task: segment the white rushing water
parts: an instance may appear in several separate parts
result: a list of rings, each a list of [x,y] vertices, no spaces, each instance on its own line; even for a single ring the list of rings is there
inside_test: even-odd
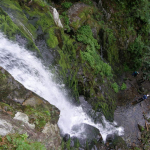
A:
[[[31,90],[39,95],[49,102],[57,107],[60,111],[60,116],[58,124],[59,128],[64,132],[62,133],[67,133],[71,135],[72,136],[80,136],[83,131],[84,133],[84,129],[81,131],[75,133],[72,131],[72,127],[81,123],[85,123],[93,126],[99,129],[100,133],[105,141],[107,134],[118,133],[119,135],[123,134],[123,128],[121,127],[115,127],[115,123],[112,123],[108,122],[103,116],[103,120],[105,127],[101,124],[95,124],[88,116],[83,110],[81,106],[74,106],[68,102],[68,100],[64,93],[58,88],[62,85],[57,85],[57,84],[53,82],[52,75],[49,70],[48,70],[42,65],[41,61],[37,58],[30,52],[25,49],[26,48],[21,47],[16,43],[11,42],[7,39],[0,33],[0,66],[1,66],[6,69],[9,73],[11,73],[13,77],[21,83],[27,88]]]

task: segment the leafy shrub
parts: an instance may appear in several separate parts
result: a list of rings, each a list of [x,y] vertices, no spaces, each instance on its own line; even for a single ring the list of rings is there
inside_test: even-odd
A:
[[[98,44],[96,39],[94,39],[92,31],[89,25],[85,25],[85,26],[80,27],[77,32],[77,40],[84,43],[85,44],[89,44],[93,43],[96,48],[99,49],[100,49],[100,45]]]
[[[112,84],[112,87],[117,94],[119,91],[119,87],[117,83],[116,82]]]
[[[67,9],[71,7],[72,5],[72,3],[70,2],[65,2],[60,4],[62,5],[62,6]]]
[[[68,33],[70,31],[69,22],[69,18],[66,11],[61,14],[63,15],[60,15],[60,19],[61,17],[64,21],[65,26],[63,27],[66,28]]]
[[[130,58],[130,66],[134,69],[138,69],[141,65],[141,61],[142,63],[141,59],[143,52],[143,48],[145,47],[144,44],[141,39],[142,37],[140,35],[135,39],[134,43],[133,43],[129,46],[128,51],[130,55],[129,60]]]
[[[96,39],[94,39],[90,26],[86,25],[87,26],[82,26],[82,27],[78,29],[77,34],[77,40],[84,43],[85,44],[87,44],[86,51],[81,52],[81,56],[83,60],[87,61],[92,68],[93,69],[94,69],[95,74],[96,74],[100,73],[102,77],[106,76],[108,77],[112,77],[111,68],[112,67],[108,65],[110,64],[105,63],[102,61],[100,56],[97,51],[97,49],[100,49],[100,45],[98,44]]]
[[[121,87],[121,90],[125,90],[127,87],[125,83],[123,83]]]
[[[46,150],[46,147],[42,144],[39,142],[32,142],[27,139],[28,136],[26,132],[25,134],[10,134],[0,138],[0,140],[4,141],[0,143],[0,149],[4,149],[19,150],[36,150],[34,149],[39,150]]]
[[[130,70],[129,66],[125,63],[123,64],[124,70],[125,71],[130,71]]]

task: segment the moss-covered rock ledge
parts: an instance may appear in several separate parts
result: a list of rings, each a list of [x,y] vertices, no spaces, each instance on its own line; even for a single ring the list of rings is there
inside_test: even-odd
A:
[[[36,142],[40,142],[45,145],[46,149],[57,150],[55,149],[60,149],[61,139],[59,129],[57,125],[57,124],[59,117],[60,112],[57,108],[46,101],[45,100],[34,93],[32,91],[28,90],[11,76],[8,72],[1,67],[0,68],[0,119],[1,117],[0,124],[0,149],[6,148],[5,147],[9,148],[14,149],[18,146],[20,145],[11,140],[15,138],[18,139],[23,139],[20,137],[24,136],[29,137],[25,140],[27,140],[26,144],[29,143]],[[16,147],[13,147],[12,145],[13,143]]]

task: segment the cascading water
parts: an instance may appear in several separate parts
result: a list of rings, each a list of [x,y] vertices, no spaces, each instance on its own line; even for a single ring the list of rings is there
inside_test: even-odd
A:
[[[31,53],[24,48],[19,46],[17,43],[12,42],[7,39],[0,32],[0,66],[1,66],[11,73],[13,77],[21,83],[27,88],[33,91],[55,106],[60,110],[60,116],[58,124],[59,128],[61,129],[63,133],[67,133],[71,135],[72,136],[79,136],[84,132],[84,128],[79,131],[75,133],[71,130],[74,125],[80,125],[78,124],[85,123],[91,125],[99,129],[104,141],[106,138],[107,134],[118,133],[120,136],[123,132],[123,129],[120,127],[115,127],[115,123],[111,123],[107,122],[105,118],[103,116],[103,123],[105,126],[99,123],[95,124],[88,116],[83,110],[81,106],[74,106],[70,104],[67,98],[64,93],[63,93],[59,87],[62,86],[53,82],[52,75],[48,69],[42,65],[42,62]]]

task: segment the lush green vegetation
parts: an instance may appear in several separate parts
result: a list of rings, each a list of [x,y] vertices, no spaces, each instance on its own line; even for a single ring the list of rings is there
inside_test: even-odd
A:
[[[68,31],[66,32],[70,32],[69,22],[69,18],[66,11],[64,11],[60,16],[61,20],[62,18],[64,22],[64,28]]]
[[[24,112],[26,114],[29,116],[29,119],[31,123],[35,124],[36,129],[40,130],[44,127],[47,122],[50,122],[51,118],[51,115],[49,110],[40,106],[38,106],[34,108],[30,106],[26,106],[28,107],[25,107]]]
[[[101,59],[100,55],[98,54],[97,50],[100,49],[100,45],[98,44],[96,39],[94,39],[90,26],[82,26],[82,27],[78,29],[77,34],[77,40],[81,42],[82,42],[87,45],[85,51],[81,51],[81,55],[82,59],[83,59],[89,63],[89,64],[92,68],[94,72],[92,72],[96,74],[100,73],[100,74],[103,78],[104,76],[111,77],[113,76],[111,70],[111,66],[106,63],[104,63]]]
[[[60,4],[64,7],[64,8],[69,9],[73,4],[70,2],[64,2]]]
[[[28,138],[28,134],[27,133],[23,134],[19,134],[15,133],[17,134],[10,134],[3,137],[0,136],[0,149],[3,150],[11,149],[12,150],[35,150],[33,149],[40,150],[46,150],[46,147],[42,144],[39,142],[33,142],[27,139]]]
[[[64,44],[61,50],[58,51],[60,55],[59,61],[60,67],[61,67],[59,71],[61,76],[63,77],[63,80],[68,87],[72,89],[72,93],[78,100],[78,95],[79,95],[78,91],[78,87],[77,74],[79,68],[78,63],[79,60],[76,59],[76,45],[72,43],[76,42],[75,41],[75,40],[70,38],[69,36],[63,33],[63,31],[62,30],[62,35],[64,43]]]
[[[117,83],[116,82],[112,84],[112,87],[117,94],[119,91],[119,87]]]
[[[121,87],[121,90],[125,90],[127,87],[125,83],[123,83]]]

